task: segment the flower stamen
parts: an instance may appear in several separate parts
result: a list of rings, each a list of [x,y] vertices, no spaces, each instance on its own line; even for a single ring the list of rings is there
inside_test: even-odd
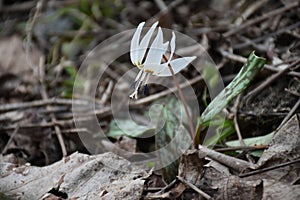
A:
[[[134,82],[135,83],[131,85],[133,85],[135,89],[133,93],[130,96],[130,98],[134,98],[133,97],[136,99],[138,98],[137,95],[137,94],[142,86],[143,86],[143,80],[146,78],[146,81],[148,81],[146,77],[146,74],[147,75],[149,74],[141,70],[138,74]],[[137,82],[138,84],[136,84]],[[137,87],[135,86],[137,85]]]
[[[133,87],[135,90],[129,97],[137,99],[137,94],[143,86],[143,94],[145,95],[147,87],[148,80],[150,74],[156,76],[163,77],[172,76],[168,66],[171,65],[174,73],[174,75],[186,67],[196,58],[195,56],[172,59],[175,52],[176,42],[175,44],[176,37],[173,31],[171,40],[164,43],[163,36],[163,32],[160,26],[154,39],[150,45],[149,45],[152,37],[159,22],[155,22],[140,41],[142,30],[146,22],[143,22],[138,25],[137,29],[132,38],[130,48],[130,58],[133,65],[137,67],[140,71],[135,79],[134,83],[131,84],[131,88]],[[170,55],[168,59],[164,64],[162,61],[162,57],[165,56],[169,46],[170,48]],[[145,77],[147,79],[144,81]]]
[[[146,95],[147,89],[147,84],[145,84],[143,88],[142,94],[145,95]]]

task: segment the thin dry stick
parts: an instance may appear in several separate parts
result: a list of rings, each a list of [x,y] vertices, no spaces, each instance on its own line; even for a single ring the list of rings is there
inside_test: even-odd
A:
[[[60,127],[66,126],[70,126],[74,124],[74,120],[72,119],[68,120],[57,120],[54,122],[50,122],[39,124],[35,124],[17,125],[12,125],[0,127],[0,131],[9,131],[17,129],[21,130],[24,129],[44,128],[48,128],[56,126],[62,126]],[[83,117],[85,118],[80,118],[76,119],[76,122],[81,122],[90,121],[90,117]],[[100,123],[100,126],[104,125],[104,123]]]
[[[278,127],[275,132],[276,132],[280,129],[282,128],[282,127],[291,117],[300,105],[300,98],[299,98],[295,105],[293,107],[286,116]]]
[[[32,108],[35,107],[39,107],[49,105],[64,105],[69,106],[76,105],[89,106],[91,103],[91,101],[84,100],[80,99],[74,99],[72,100],[68,99],[54,98],[50,98],[52,99],[34,100],[36,101],[27,102],[23,102],[6,104],[0,105],[0,112],[5,112],[13,110],[26,109]],[[95,106],[101,106],[99,105],[95,104],[97,105]]]
[[[283,167],[297,163],[299,163],[300,162],[300,158],[295,159],[297,160],[290,161],[283,163],[273,166],[264,168],[262,169],[258,169],[258,170],[245,173],[240,174],[239,176],[240,178],[245,177],[251,176],[257,174],[269,171],[275,169]]]
[[[112,80],[110,80],[106,89],[102,95],[101,99],[100,99],[99,103],[104,105],[107,100],[108,100],[109,96],[112,92],[113,86],[114,85]]]
[[[238,172],[242,172],[246,169],[257,169],[258,165],[252,163],[239,159],[232,157],[222,153],[217,152],[204,146],[200,145],[199,146],[199,157],[201,157],[202,159],[203,155],[204,155],[227,166]]]
[[[148,21],[150,25],[151,23],[156,21],[161,17],[165,15],[167,13],[174,8],[176,8],[179,4],[183,2],[183,0],[175,0],[167,6],[166,9],[162,9],[150,19]]]
[[[248,21],[244,23],[240,26],[233,29],[223,34],[224,37],[228,37],[244,29],[249,26],[253,25],[271,17],[278,15],[286,11],[294,8],[298,6],[299,2],[294,2],[296,3],[292,3],[284,7],[274,10],[271,11],[261,16],[254,19]]]
[[[62,133],[65,134],[72,134],[85,133],[89,133],[88,129],[84,128],[76,128],[72,129],[68,129],[62,130]],[[52,132],[52,134],[57,134],[54,132]]]
[[[237,97],[237,98],[234,105],[234,125],[238,138],[239,141],[241,146],[246,146],[245,142],[244,141],[239,127],[238,120],[238,106],[240,102],[241,96],[241,95],[240,93]],[[254,163],[254,161],[252,157],[247,153],[246,152],[246,157],[250,162]]]
[[[164,187],[159,191],[154,194],[159,194],[157,195],[165,193],[166,191],[171,189],[177,182],[177,181],[175,178],[173,181]]]
[[[300,67],[300,60],[298,60],[294,62],[280,71],[268,78],[261,84],[256,88],[247,94],[244,98],[248,100],[250,100],[256,96],[257,94],[268,86],[273,82],[279,78],[279,77],[283,75],[289,70],[294,67],[296,67],[293,69]]]
[[[245,9],[245,11],[235,20],[234,24],[238,26],[240,26],[243,22],[244,21],[252,14],[264,4],[270,0],[262,0],[260,1],[254,1],[253,4],[252,4]]]
[[[243,43],[237,44],[233,46],[233,49],[239,49],[244,48],[250,45],[256,45],[256,43],[263,41],[264,41],[268,38],[273,37],[275,37],[283,33],[286,33],[287,31],[295,29],[299,27],[300,26],[300,22],[299,21],[295,23],[286,27],[284,27],[274,32],[272,32],[270,33],[254,39],[245,39],[247,40]]]
[[[17,133],[19,129],[19,126],[15,127],[15,128],[9,139],[4,148],[2,152],[2,154],[5,154],[14,137]]]
[[[22,3],[15,3],[11,5],[7,6],[4,6],[4,5],[0,7],[0,13],[6,13],[21,12],[25,12],[30,10],[36,6],[36,0],[32,0],[34,1],[23,2],[19,1]],[[51,1],[51,6],[54,8],[69,6],[71,5],[74,6],[77,4],[81,3],[81,1],[79,0],[65,0],[63,1]],[[87,2],[92,2],[92,0],[90,0]]]
[[[36,9],[34,14],[32,18],[30,23],[27,24],[26,30],[27,38],[25,51],[26,55],[26,59],[32,69],[34,75],[35,75],[36,77],[37,73],[33,64],[30,58],[29,57],[30,48],[32,43],[32,35],[33,29],[41,12],[42,12],[42,9],[46,3],[46,0],[39,0],[36,5]]]
[[[44,81],[45,74],[43,73],[45,72],[44,67],[44,61],[45,61],[44,57],[41,57],[39,66],[40,68],[40,79],[41,95],[43,99],[49,99],[46,89]],[[60,127],[57,125],[54,126],[54,127],[59,143],[61,147],[63,157],[67,156],[67,152],[63,137],[61,131]],[[52,113],[50,113],[50,115],[52,123],[56,124],[57,122],[57,120],[54,114]],[[46,108],[48,110],[50,109],[51,111],[51,106],[47,105]]]
[[[241,96],[241,94],[239,94],[235,102],[234,107],[234,125],[239,141],[241,146],[246,146],[243,140],[240,130],[237,119],[238,118],[237,116],[238,110],[238,106],[240,102]]]
[[[242,151],[250,151],[263,150],[268,146],[266,145],[259,145],[255,146],[236,146],[232,147],[218,148],[214,149],[215,151],[220,152],[235,151],[241,150]]]
[[[245,63],[247,62],[247,58],[245,58],[241,56],[231,53],[222,49],[219,50],[219,51],[221,54],[223,56],[230,59],[238,62]],[[263,68],[274,72],[278,72],[283,71],[279,68],[277,68],[271,65],[265,64]],[[286,74],[293,76],[300,77],[300,73],[299,72],[291,71]],[[283,63],[281,64],[285,64],[287,63]]]
[[[39,79],[41,86],[41,94],[43,98],[44,99],[48,99],[48,94],[47,96],[46,90],[44,84],[44,74],[41,74],[37,73],[36,71],[34,66],[29,58],[30,46],[32,42],[32,31],[35,25],[44,5],[45,5],[47,1],[45,0],[41,0],[37,2],[36,6],[36,10],[33,17],[31,21],[32,22],[28,24],[27,29],[27,35],[26,50],[25,48],[26,53],[26,57],[27,61],[32,69],[34,75],[37,76],[37,74],[40,75],[39,78]],[[55,130],[57,134],[58,139],[62,149],[63,156],[66,156],[67,154],[66,148],[64,143],[60,129],[58,126],[55,126]],[[52,112],[51,116],[53,124],[54,123],[56,122],[56,119]],[[40,67],[44,67],[43,66],[44,59],[40,59]],[[44,71],[42,69],[40,72],[44,73]],[[47,106],[47,109],[49,109],[49,106]]]
[[[300,97],[300,93],[299,93],[295,91],[293,91],[289,89],[285,88],[285,91],[296,96]]]
[[[185,112],[187,116],[188,121],[191,134],[191,136],[194,140],[195,136],[195,131],[194,129],[192,120],[188,110],[187,104],[182,92],[181,87],[180,89],[179,83],[175,75],[174,71],[172,67],[169,62],[168,66],[171,73],[176,86],[178,91],[179,96],[183,104]],[[167,59],[165,55],[163,55],[163,57],[167,62]],[[197,148],[195,145],[194,147],[197,149]]]
[[[183,177],[177,176],[177,179],[181,181],[183,183],[191,188],[195,191],[199,193],[200,195],[206,199],[211,200],[212,198],[212,197],[197,187],[191,183],[182,178]]]

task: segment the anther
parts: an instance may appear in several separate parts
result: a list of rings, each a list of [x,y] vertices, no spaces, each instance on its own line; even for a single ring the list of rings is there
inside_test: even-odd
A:
[[[147,90],[147,84],[145,84],[143,88],[143,91],[142,92],[145,97]]]

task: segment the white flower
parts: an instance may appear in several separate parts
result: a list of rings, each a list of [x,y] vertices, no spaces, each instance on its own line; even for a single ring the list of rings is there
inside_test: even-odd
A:
[[[163,77],[166,76],[172,76],[172,75],[168,66],[170,64],[175,74],[182,70],[184,68],[196,58],[195,56],[191,57],[185,57],[179,58],[172,60],[175,50],[175,35],[172,31],[172,36],[170,44],[170,56],[167,62],[162,63],[162,59],[168,48],[170,42],[163,43],[163,35],[162,31],[160,27],[158,27],[158,31],[156,36],[152,43],[146,57],[146,52],[148,48],[150,40],[159,22],[154,23],[150,28],[140,42],[141,33],[145,22],[143,22],[138,25],[136,32],[135,32],[131,41],[130,54],[131,61],[134,65],[140,69],[140,71],[137,76],[133,84],[135,90],[129,97],[137,99],[137,94],[140,88],[144,87],[143,91],[146,91],[147,84],[150,74]]]

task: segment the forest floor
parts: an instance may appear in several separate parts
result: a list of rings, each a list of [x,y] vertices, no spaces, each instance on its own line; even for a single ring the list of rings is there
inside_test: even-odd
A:
[[[0,193],[0,199],[219,199],[300,199],[300,6],[297,0],[226,1],[180,0],[131,1],[119,0],[92,1],[88,0],[40,1],[11,1],[5,0],[0,2]],[[176,35],[176,56],[198,56],[196,61],[176,75],[186,99],[194,128],[201,114],[216,95],[235,78],[251,53],[266,59],[266,63],[247,88],[222,109],[221,122],[217,120],[212,133],[214,141],[209,140],[209,148],[205,147],[206,137],[202,136],[200,149],[192,149],[192,139],[188,137],[188,149],[181,146],[165,147],[176,135],[191,132],[185,115],[180,114],[182,109],[172,77],[152,77],[144,95],[139,93],[139,99],[130,99],[131,87],[138,71],[130,61],[129,44],[135,28],[144,20],[149,27],[157,20],[164,31],[174,30]],[[180,140],[185,141],[186,137],[181,135]],[[163,152],[155,151],[163,148]]]

